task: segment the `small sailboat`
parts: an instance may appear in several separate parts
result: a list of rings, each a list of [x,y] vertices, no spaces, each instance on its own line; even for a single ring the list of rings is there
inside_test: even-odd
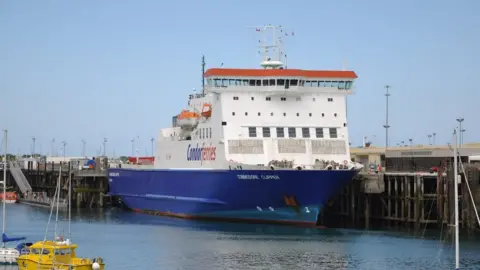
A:
[[[81,270],[103,270],[105,266],[103,259],[99,257],[93,259],[87,258],[77,257],[76,252],[77,245],[71,242],[70,224],[71,222],[71,174],[69,178],[68,209],[68,222],[69,238],[64,240],[61,235],[57,236],[57,232],[58,212],[60,196],[60,181],[62,173],[61,174],[61,167],[54,196],[54,201],[52,204],[48,223],[50,223],[51,218],[55,204],[57,205],[56,214],[55,235],[54,240],[47,240],[48,224],[43,241],[39,241],[33,244],[29,248],[30,253],[21,256],[17,259],[20,270],[54,269],[68,270],[72,269]]]
[[[0,264],[14,265],[18,262],[16,260],[27,245],[23,243],[17,246],[17,248],[9,248],[5,245],[10,242],[15,242],[19,241],[26,240],[26,237],[9,238],[5,233],[6,229],[6,206],[7,200],[3,199],[3,198],[7,198],[6,186],[7,158],[7,136],[8,132],[6,129],[4,132],[5,136],[4,137],[4,144],[5,150],[3,172],[3,182],[2,180],[3,187],[2,202],[3,208],[2,215],[3,219],[2,226],[2,246],[0,249]]]

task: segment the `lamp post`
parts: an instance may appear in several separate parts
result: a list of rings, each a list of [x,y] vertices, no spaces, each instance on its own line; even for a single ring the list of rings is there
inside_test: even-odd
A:
[[[131,141],[132,147],[131,145],[132,149],[132,158],[134,155],[134,147],[135,139],[134,137]]]
[[[432,135],[433,135],[433,145],[435,145],[435,138],[436,134],[434,131]]]
[[[460,138],[459,138],[460,140],[459,147],[461,147],[463,143],[463,139],[462,124],[464,120],[463,116],[456,119],[456,120],[459,124]]]
[[[152,158],[154,155],[154,138],[153,137],[149,140],[151,140],[151,148]]]
[[[86,142],[83,138],[82,140],[82,157],[85,157],[86,155]]]
[[[389,95],[390,97],[389,91],[390,85],[387,85],[385,86],[386,90],[386,95],[385,93],[386,99],[386,122],[384,126],[386,135],[385,134],[386,139],[385,148],[386,150],[388,147],[388,128],[390,127],[388,123],[388,114],[389,112],[388,107],[389,109],[388,105]]]
[[[428,144],[431,145],[431,139],[432,135],[431,134],[427,134],[428,138]]]
[[[55,142],[55,138],[53,138],[51,142],[52,144],[51,148],[52,146],[52,151],[51,156],[54,157],[55,155],[54,148]]]
[[[63,148],[63,156],[65,162],[66,159],[66,148],[67,142],[65,141],[62,142]]]
[[[412,142],[414,140],[411,138],[408,139],[410,143],[411,148],[413,146]]]
[[[104,153],[103,151],[103,156],[106,157],[106,148],[107,138],[105,137],[103,141],[103,147]]]
[[[32,138],[33,143],[32,150],[32,158],[34,158],[35,150],[35,143],[36,139],[33,135]]]

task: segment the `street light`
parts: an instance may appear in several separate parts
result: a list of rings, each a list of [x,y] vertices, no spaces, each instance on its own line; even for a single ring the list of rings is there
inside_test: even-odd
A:
[[[36,139],[33,135],[32,138],[33,143],[32,154],[32,158],[34,158],[35,150],[35,141]]]
[[[52,151],[51,156],[54,157],[55,157],[54,147],[55,143],[55,138],[53,138],[51,142],[52,144]]]
[[[132,145],[132,158],[134,155],[134,147],[135,139],[134,137],[131,141]]]
[[[463,139],[462,124],[464,120],[464,118],[462,117],[460,117],[455,120],[458,122],[459,122],[460,138],[460,148],[463,143]]]
[[[432,135],[430,134],[426,135],[428,136],[429,145],[433,145],[431,143],[431,139]]]
[[[82,157],[85,157],[86,155],[86,142],[83,138],[81,141],[82,145]]]
[[[107,138],[105,137],[103,141],[103,149],[104,151],[103,156],[106,157],[106,148]]]
[[[410,143],[410,146],[412,146],[412,143],[413,139],[411,138],[408,139]]]
[[[435,139],[436,133],[435,132],[431,135],[433,135],[433,145],[435,145]]]
[[[63,148],[63,156],[65,162],[66,156],[66,148],[67,142],[65,141],[62,142]]]
[[[152,153],[151,151],[152,154],[152,158],[154,155],[154,138],[153,137],[149,140],[151,140],[151,149]]]
[[[390,127],[388,123],[388,100],[390,95],[389,92],[390,85],[387,85],[385,86],[386,90],[386,95],[385,93],[386,99],[386,122],[384,126],[383,127],[385,128],[386,136],[385,135],[386,139],[385,147],[387,150],[388,146],[388,128]]]

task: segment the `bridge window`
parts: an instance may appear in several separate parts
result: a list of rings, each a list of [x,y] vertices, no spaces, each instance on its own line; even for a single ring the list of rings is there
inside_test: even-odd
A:
[[[339,84],[338,81],[332,81],[332,83],[331,87],[339,88],[338,87]]]
[[[324,137],[323,128],[316,127],[318,128],[315,129],[316,133],[316,138],[322,138]]]
[[[279,138],[283,138],[285,137],[284,128],[282,127],[277,127],[276,129],[277,137]]]
[[[261,86],[261,80],[256,80],[256,86]]]
[[[248,129],[249,133],[249,137],[257,137],[257,134],[256,127],[249,127]]]
[[[352,86],[352,81],[347,81],[346,84],[345,89],[350,89]]]
[[[293,86],[297,86],[298,84],[298,80],[297,79],[294,79],[290,80],[290,85]]]
[[[341,89],[345,89],[346,83],[345,81],[340,81],[338,85],[338,88]]]
[[[319,85],[318,83],[319,87],[325,87],[325,81],[319,81]]]
[[[270,79],[270,83],[269,81],[270,86],[275,86],[276,84],[276,80],[274,79]]]
[[[290,127],[289,126],[288,131],[289,138],[295,138],[296,136],[296,128],[292,127]]]
[[[255,86],[255,80],[249,80],[249,86]]]
[[[303,127],[302,130],[302,137],[305,138],[310,138],[310,128],[306,127]]]
[[[263,85],[264,86],[269,86],[269,80],[267,79],[265,79],[262,81]]]
[[[325,81],[325,87],[330,87],[331,85],[331,81]]]
[[[263,137],[267,137],[265,138],[271,137],[270,128],[271,127],[263,127],[262,129]]]
[[[329,128],[330,139],[331,138],[337,138],[337,128]]]
[[[219,79],[214,79],[214,86],[216,87],[220,87],[221,85],[221,80]]]
[[[277,79],[277,85],[282,86],[286,85],[285,84],[285,80],[283,79]]]

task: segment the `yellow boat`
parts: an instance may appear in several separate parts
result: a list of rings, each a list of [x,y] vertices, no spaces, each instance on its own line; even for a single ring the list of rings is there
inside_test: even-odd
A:
[[[75,251],[77,245],[71,243],[68,239],[65,241],[40,241],[30,245],[28,254],[21,255],[16,259],[20,270],[67,270],[71,269],[80,270],[103,270],[105,266],[102,258],[97,258],[93,259],[77,257]]]

